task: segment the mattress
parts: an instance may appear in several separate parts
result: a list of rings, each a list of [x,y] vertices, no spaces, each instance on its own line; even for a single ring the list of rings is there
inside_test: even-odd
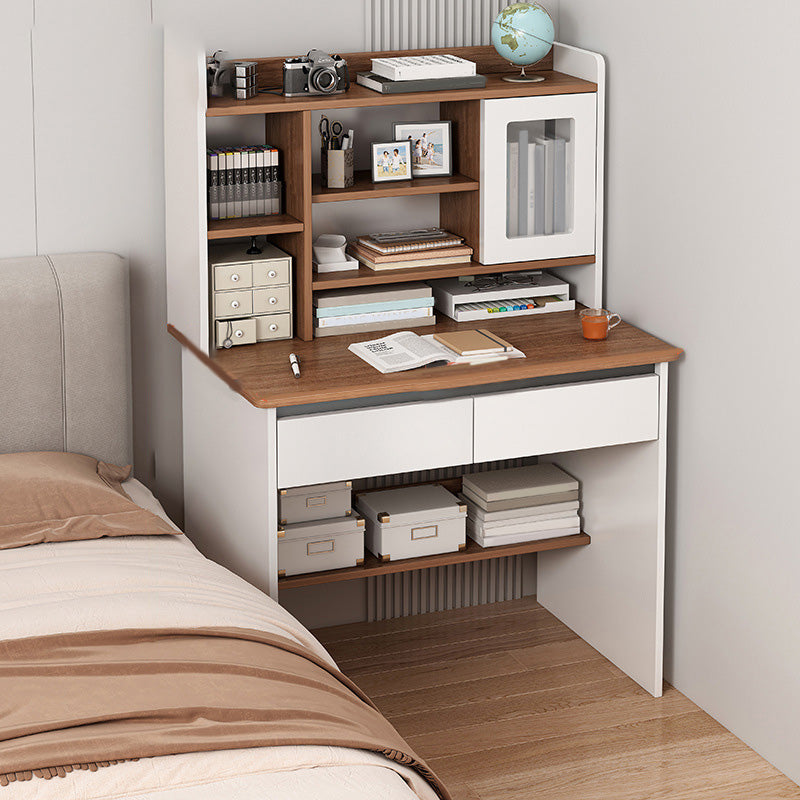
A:
[[[330,655],[295,618],[259,590],[201,555],[185,536],[134,536],[70,542],[51,543],[0,551],[0,640],[87,630],[220,626],[252,628],[281,635],[304,645],[333,665]],[[11,800],[97,800],[122,797],[158,800],[270,800],[274,798],[316,798],[357,800],[377,797],[393,800],[434,800],[434,790],[413,770],[369,752],[336,747],[288,746],[172,755],[119,764],[95,772],[75,771],[61,778],[13,783],[0,791]],[[141,483],[129,480],[123,486],[134,501],[169,521],[162,507]]]

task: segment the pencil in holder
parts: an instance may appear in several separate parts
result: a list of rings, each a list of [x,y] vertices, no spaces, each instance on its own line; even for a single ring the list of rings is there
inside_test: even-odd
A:
[[[354,157],[353,148],[341,150],[321,148],[321,178],[324,188],[348,188],[354,186]]]

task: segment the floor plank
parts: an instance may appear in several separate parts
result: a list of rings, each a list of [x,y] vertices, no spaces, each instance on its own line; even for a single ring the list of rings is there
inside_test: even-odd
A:
[[[450,788],[454,800],[656,800],[800,800],[800,789],[672,687],[666,686],[663,698],[654,699],[530,598],[514,601],[369,624],[363,623],[314,631],[344,670],[362,687],[421,757],[425,759]]]

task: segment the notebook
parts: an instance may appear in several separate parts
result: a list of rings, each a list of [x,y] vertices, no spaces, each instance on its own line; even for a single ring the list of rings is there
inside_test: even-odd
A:
[[[507,352],[513,349],[513,345],[485,329],[477,329],[438,334],[434,334],[435,339],[461,356],[468,356]]]

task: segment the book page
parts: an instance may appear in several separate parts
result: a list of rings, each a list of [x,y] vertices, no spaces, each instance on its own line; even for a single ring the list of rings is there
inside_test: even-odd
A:
[[[426,341],[412,331],[402,331],[380,339],[351,344],[348,349],[356,355],[384,374],[416,368],[440,361],[446,363],[452,360],[452,352],[435,342]]]

